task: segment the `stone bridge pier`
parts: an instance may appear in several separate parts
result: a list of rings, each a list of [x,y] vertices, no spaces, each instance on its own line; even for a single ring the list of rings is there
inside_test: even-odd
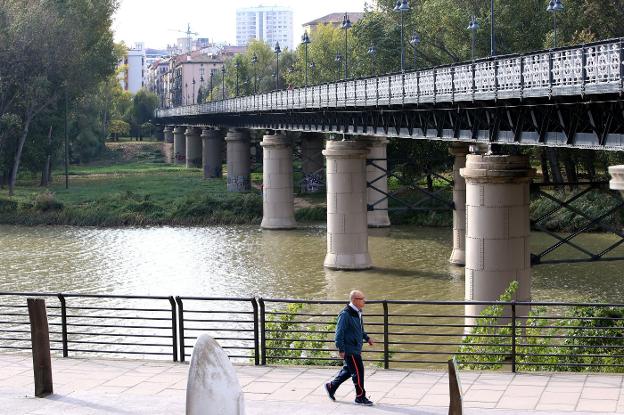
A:
[[[466,185],[464,177],[461,176],[460,170],[465,167],[466,161],[466,157],[469,152],[469,145],[464,143],[452,143],[449,148],[449,153],[454,156],[453,173],[453,201],[454,205],[453,214],[453,247],[449,262],[453,264],[461,266],[465,265],[465,240],[466,218]]]
[[[223,137],[221,132],[217,129],[204,128],[201,135],[202,143],[202,162],[204,177],[205,179],[212,178],[218,178],[222,177],[222,166],[223,162],[222,157]]]
[[[173,131],[174,141],[174,150],[173,154],[174,160],[174,164],[186,164],[186,138],[185,136],[186,128],[181,126],[176,126]]]
[[[610,181],[610,188],[613,190],[617,190],[621,192],[624,197],[624,165],[619,165],[617,166],[613,166],[609,167],[609,173],[612,177]]]
[[[173,145],[174,141],[173,128],[169,126],[165,126],[163,130],[164,141],[163,144],[163,152],[166,163],[174,163],[174,158]]]
[[[324,262],[324,266],[331,269],[356,270],[372,268],[372,264],[368,249],[367,191],[366,182],[366,159],[368,152],[367,143],[363,141],[343,140],[345,141],[326,141],[326,148],[323,152],[326,158],[327,194],[327,252]]]
[[[536,172],[530,166],[528,157],[515,155],[467,155],[465,167],[459,170],[466,182],[465,299],[479,301],[496,301],[514,279],[520,284],[514,299],[520,301],[529,301],[531,297],[531,279],[529,242],[530,230],[529,208],[530,196],[529,182]],[[466,305],[465,310],[466,315],[478,315],[485,306],[475,305]],[[474,319],[468,318],[465,323],[473,325]]]
[[[200,129],[196,127],[189,126],[187,129],[185,134],[186,138],[186,168],[197,168],[201,167],[202,159],[202,141],[200,135]]]
[[[261,227],[265,229],[292,229],[296,227],[294,215],[293,173],[292,141],[286,134],[278,132],[264,135],[261,144],[263,148],[263,216]]]
[[[229,130],[225,138],[227,155],[227,190],[230,192],[247,192],[251,190],[250,173],[251,168],[250,153],[250,135],[249,130],[245,129],[234,128]]]

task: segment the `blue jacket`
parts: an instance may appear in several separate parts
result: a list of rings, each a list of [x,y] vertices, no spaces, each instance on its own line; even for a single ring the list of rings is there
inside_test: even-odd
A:
[[[335,344],[339,351],[348,354],[360,354],[362,350],[363,340],[368,341],[369,337],[363,327],[363,321],[361,322],[357,311],[356,311],[348,305],[339,313],[336,327],[335,338]]]

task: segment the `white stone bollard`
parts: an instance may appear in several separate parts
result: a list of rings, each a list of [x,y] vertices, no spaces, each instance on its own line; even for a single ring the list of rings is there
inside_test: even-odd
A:
[[[186,394],[186,415],[245,415],[244,396],[235,370],[226,353],[211,336],[204,334],[199,336],[193,350],[189,371]]]

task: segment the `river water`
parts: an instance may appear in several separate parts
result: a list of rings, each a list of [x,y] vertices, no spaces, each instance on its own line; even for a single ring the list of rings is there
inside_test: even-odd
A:
[[[257,296],[279,298],[343,299],[352,288],[364,289],[369,299],[442,300],[462,300],[464,295],[463,268],[452,266],[447,262],[451,249],[451,229],[398,226],[383,230],[370,230],[369,247],[375,268],[369,271],[353,272],[327,270],[322,267],[326,246],[324,225],[308,226],[292,231],[262,231],[256,226],[168,227],[110,229],[66,227],[25,227],[0,225],[0,291],[35,291],[110,294],[220,296]],[[533,268],[533,299],[540,301],[593,301],[622,302],[624,298],[623,270],[621,261],[589,264],[541,265]],[[581,244],[598,252],[616,239],[612,236],[601,234],[582,235]],[[533,251],[552,243],[552,239],[544,234],[534,233],[531,242]],[[624,256],[624,248],[620,247],[611,254]],[[567,250],[560,254],[570,255],[573,251]]]

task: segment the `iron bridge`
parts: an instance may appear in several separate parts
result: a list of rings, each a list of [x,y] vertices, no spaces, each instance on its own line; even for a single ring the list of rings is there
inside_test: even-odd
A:
[[[361,78],[234,98],[194,105],[156,110],[154,121],[159,124],[207,126],[337,133],[421,139],[567,147],[621,151],[624,147],[624,38],[582,45],[541,51],[527,54],[508,55],[422,70]]]

